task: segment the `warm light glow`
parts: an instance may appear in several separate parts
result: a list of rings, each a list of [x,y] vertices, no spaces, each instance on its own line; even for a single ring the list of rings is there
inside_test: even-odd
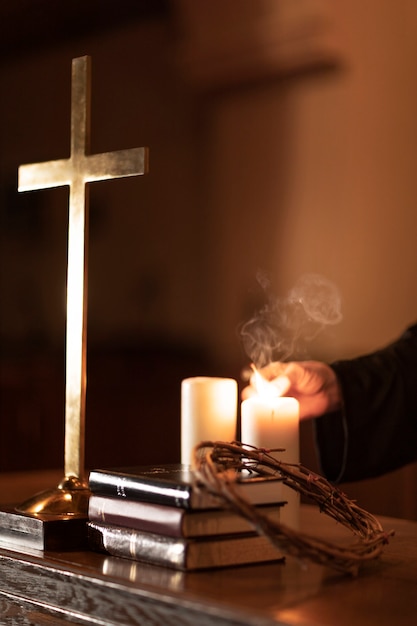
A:
[[[252,363],[253,375],[251,381],[258,395],[264,399],[280,397],[287,391],[290,385],[289,379],[285,376],[280,376],[271,381],[266,380],[259,371]]]

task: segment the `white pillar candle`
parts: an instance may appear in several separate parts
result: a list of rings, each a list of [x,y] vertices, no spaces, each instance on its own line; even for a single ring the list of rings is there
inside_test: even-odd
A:
[[[236,439],[238,387],[236,380],[230,378],[210,377],[201,376],[184,379],[181,385],[181,463],[190,464],[192,460],[192,452],[194,447],[203,440],[222,441],[229,442]]]
[[[299,405],[296,399],[289,397],[279,397],[267,395],[255,395],[243,401],[241,407],[241,439],[242,443],[268,449],[279,448],[285,448],[284,452],[275,452],[270,454],[276,459],[290,463],[299,463]],[[299,525],[299,494],[287,486],[282,485],[281,496],[287,503],[282,509],[280,518],[282,523],[297,529]]]

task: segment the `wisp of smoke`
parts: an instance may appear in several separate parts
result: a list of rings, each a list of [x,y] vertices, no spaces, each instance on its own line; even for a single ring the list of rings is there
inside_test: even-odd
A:
[[[256,315],[241,327],[241,339],[247,355],[257,368],[262,367],[273,361],[285,361],[298,358],[305,352],[306,343],[312,340],[327,326],[339,323],[342,319],[340,294],[336,286],[329,280],[317,274],[304,274],[284,298],[273,298],[269,292],[270,283],[264,274],[258,274],[258,281],[267,296],[267,303]]]

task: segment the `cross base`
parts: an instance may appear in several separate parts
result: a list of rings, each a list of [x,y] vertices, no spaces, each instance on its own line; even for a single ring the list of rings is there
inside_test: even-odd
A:
[[[70,476],[63,479],[56,488],[44,491],[36,494],[21,504],[16,507],[16,512],[32,515],[42,514],[44,516],[53,515],[51,516],[62,515],[68,517],[86,518],[88,514],[88,504],[90,492],[86,484],[78,478]]]
[[[40,513],[36,514],[20,513],[13,505],[0,508],[0,546],[21,552],[44,551],[61,551],[85,549],[87,545],[87,517],[44,514]]]

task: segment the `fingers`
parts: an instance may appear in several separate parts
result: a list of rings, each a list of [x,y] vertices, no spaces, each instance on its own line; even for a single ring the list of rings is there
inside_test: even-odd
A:
[[[283,374],[288,364],[274,362],[263,368],[258,372],[254,373],[250,378],[250,384],[243,389],[241,395],[243,400],[244,400],[259,392],[260,392],[256,381],[266,383],[267,387],[274,388],[274,392],[273,395],[282,396],[286,394],[292,386],[292,382],[289,377]],[[260,387],[264,387],[263,383]]]
[[[281,375],[274,379],[270,381],[270,383],[276,390],[276,395],[281,396],[285,395],[289,390],[291,386],[291,382],[289,378],[286,376]]]
[[[312,372],[308,362],[291,362],[287,363],[272,363],[261,370],[261,375],[277,388],[279,395],[284,395],[291,391],[293,393],[303,393],[310,382]]]
[[[276,396],[291,396],[298,400],[300,407],[300,419],[314,418],[330,411],[334,412],[340,409],[342,402],[342,393],[335,373],[331,367],[325,363],[314,361],[307,361],[303,362],[294,362],[286,363],[274,362],[260,370],[261,377],[276,388]],[[255,374],[251,379],[251,384],[242,390],[242,400],[246,399],[259,392],[254,381]]]
[[[285,374],[288,368],[289,364],[281,362],[272,362],[267,365],[263,367],[259,370],[263,378],[270,381],[279,377]]]

